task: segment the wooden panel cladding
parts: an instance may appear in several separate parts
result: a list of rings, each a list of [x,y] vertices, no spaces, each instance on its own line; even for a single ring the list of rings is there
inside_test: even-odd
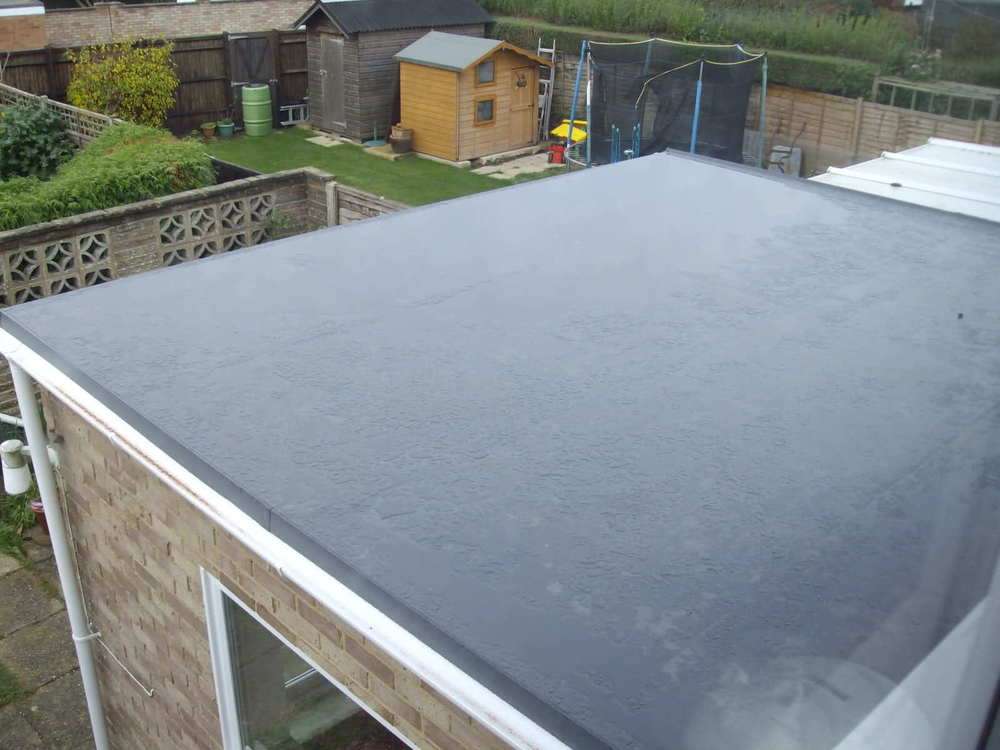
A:
[[[413,129],[413,147],[415,151],[451,160],[458,159],[457,116],[458,74],[454,72],[404,62],[400,64],[402,113],[401,121],[404,126]]]
[[[381,137],[385,136],[388,130],[401,113],[396,107],[400,94],[399,65],[394,56],[407,46],[427,34],[430,28],[396,30],[358,34],[358,55],[361,90],[364,94],[360,103],[359,120],[363,138],[371,138],[374,133]],[[484,35],[484,24],[443,27],[438,30],[456,34],[480,37]]]
[[[523,56],[505,50],[494,55],[495,75],[493,84],[476,84],[476,67],[467,68],[459,76],[458,127],[459,139],[458,160],[467,160],[531,145],[536,142],[535,125],[537,118],[537,65]],[[477,124],[475,116],[477,101],[487,97],[494,97],[494,121],[490,124]]]

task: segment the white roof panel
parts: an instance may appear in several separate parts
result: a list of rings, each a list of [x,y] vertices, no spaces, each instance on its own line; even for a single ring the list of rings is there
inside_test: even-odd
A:
[[[897,153],[885,152],[881,157],[845,168],[830,168],[827,173],[811,178],[816,181],[929,207],[1000,222],[1000,148],[933,138],[927,144]]]

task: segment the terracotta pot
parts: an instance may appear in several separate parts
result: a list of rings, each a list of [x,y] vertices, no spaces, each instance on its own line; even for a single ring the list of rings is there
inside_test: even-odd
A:
[[[30,503],[31,509],[36,518],[36,522],[40,525],[46,535],[49,535],[49,531],[43,505],[41,500],[35,500]]]
[[[216,125],[213,121],[213,123],[205,123],[200,126],[201,131],[205,140],[210,140],[214,138],[216,129]]]

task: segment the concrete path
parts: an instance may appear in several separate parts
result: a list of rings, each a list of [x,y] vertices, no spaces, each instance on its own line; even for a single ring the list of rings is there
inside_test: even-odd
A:
[[[93,745],[79,673],[54,563],[47,539],[36,526],[25,545],[26,561],[0,553],[0,663],[16,676],[23,694],[18,700],[0,708],[0,748],[63,750],[92,750]]]

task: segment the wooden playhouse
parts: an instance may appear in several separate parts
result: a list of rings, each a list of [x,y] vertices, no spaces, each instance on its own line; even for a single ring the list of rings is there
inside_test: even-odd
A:
[[[417,152],[455,161],[464,161],[532,145],[538,143],[538,83],[539,65],[548,65],[547,61],[532,53],[500,40],[463,36],[437,31],[431,31],[395,55],[400,67],[401,125],[413,131],[413,149]]]

